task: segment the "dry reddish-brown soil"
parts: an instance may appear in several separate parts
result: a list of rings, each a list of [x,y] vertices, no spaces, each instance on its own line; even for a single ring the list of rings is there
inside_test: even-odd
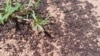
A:
[[[100,6],[100,1],[98,0],[63,0],[42,0],[40,5],[38,9],[36,10],[42,15],[40,16],[45,17],[46,14],[50,14],[49,22],[48,24],[44,26],[45,32],[41,32],[37,31],[37,32],[32,31],[29,25],[30,24],[24,23],[19,23],[19,29],[16,28],[16,24],[14,22],[10,23],[8,22],[3,25],[0,25],[0,56],[100,56],[100,9],[99,4]],[[0,4],[2,4],[1,0],[0,0]],[[21,0],[25,2],[27,0]]]

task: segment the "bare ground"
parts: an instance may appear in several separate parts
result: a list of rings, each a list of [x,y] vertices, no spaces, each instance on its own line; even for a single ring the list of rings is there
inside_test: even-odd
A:
[[[41,16],[45,17],[45,15],[49,13],[51,16],[49,20],[50,21],[49,24],[45,25],[44,27],[46,32],[33,32],[28,24],[19,23],[20,29],[18,30],[16,30],[16,27],[14,23],[10,24],[11,23],[7,23],[4,25],[0,25],[0,56],[100,56],[100,17],[99,19],[100,13],[100,9],[99,4],[100,6],[100,1],[98,0],[80,0],[42,0],[41,5],[37,10],[41,15]]]

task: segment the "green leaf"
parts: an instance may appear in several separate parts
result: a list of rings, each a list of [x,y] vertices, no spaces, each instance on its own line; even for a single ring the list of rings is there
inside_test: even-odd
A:
[[[7,0],[6,3],[5,12],[8,13],[12,13],[19,9],[21,6],[21,4],[17,2],[16,2],[15,6],[12,6],[11,4],[11,0]]]
[[[44,31],[43,27],[40,25],[36,25],[38,26],[38,30],[39,29],[42,31]]]
[[[0,24],[4,24],[4,19],[1,13],[0,14]]]
[[[29,0],[29,5],[28,3],[29,8],[31,6],[33,6],[32,1],[33,0]]]
[[[42,26],[46,24],[48,22],[45,20],[41,20],[40,25],[42,25]]]
[[[14,16],[17,17],[19,19],[23,19],[23,17],[18,15]]]
[[[34,5],[36,9],[39,5],[41,1],[42,0],[36,0],[36,3]]]
[[[32,11],[32,17],[33,17],[36,22],[37,20],[37,19],[36,15],[34,11]]]
[[[10,14],[11,13],[6,13],[3,17],[6,22],[8,18],[9,18]]]
[[[9,17],[10,16],[21,7],[21,4],[17,2],[16,2],[15,6],[12,6],[11,4],[11,0],[7,0],[6,2],[5,13],[3,17],[5,20],[6,21]]]
[[[10,11],[11,5],[11,0],[6,0],[6,4],[5,11],[6,12]]]

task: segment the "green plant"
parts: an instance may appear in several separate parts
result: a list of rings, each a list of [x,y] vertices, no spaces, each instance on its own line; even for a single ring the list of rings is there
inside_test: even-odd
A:
[[[43,20],[44,19],[41,19],[40,15],[35,13],[33,9],[32,12],[32,16],[34,20],[33,19],[32,25],[32,29],[35,31],[39,30],[44,31],[43,26],[43,25],[47,24],[47,20],[49,17],[49,16]],[[36,0],[34,4],[33,5],[32,0],[30,0],[28,6],[29,8],[31,6],[35,9],[38,7],[41,1],[42,0]]]
[[[3,24],[4,23],[4,19],[2,15],[2,13],[0,13],[0,24]]]
[[[6,22],[9,18],[9,17],[13,15],[15,11],[16,12],[21,6],[21,4],[17,2],[14,7],[13,5],[12,7],[11,0],[7,0],[6,3],[5,7],[4,10],[5,8],[4,12],[0,13],[0,24],[3,24],[5,20]]]
[[[32,0],[29,0],[28,7],[33,6]]]
[[[39,14],[35,14],[35,12],[33,10],[32,16],[34,20],[32,26],[34,31],[39,30],[44,31],[43,26],[43,25],[47,24],[49,16],[43,20],[43,18],[42,20]]]
[[[32,27],[35,32],[36,30],[41,30],[41,31],[44,31],[43,25],[47,24],[49,16],[44,19],[41,18],[40,15],[34,12],[34,9],[36,9],[39,6],[41,0],[36,0],[36,3],[33,4],[32,2],[32,0],[29,0],[28,6],[25,7],[25,6],[22,6],[19,2],[16,2],[15,4],[12,4],[11,0],[7,0],[4,8],[3,8],[3,10],[0,10],[0,24],[4,24],[5,21],[9,20],[10,18],[15,18],[15,19],[18,18],[18,19],[22,19],[23,20],[25,18],[29,19],[29,16],[33,18]],[[30,7],[31,7],[31,10],[30,10]],[[18,23],[17,21],[16,23]],[[23,15],[25,15],[23,16]],[[24,16],[25,16],[25,17]],[[16,18],[15,17],[16,17]]]
[[[41,1],[42,0],[36,0],[35,4],[34,5],[34,6],[36,9],[39,5]]]

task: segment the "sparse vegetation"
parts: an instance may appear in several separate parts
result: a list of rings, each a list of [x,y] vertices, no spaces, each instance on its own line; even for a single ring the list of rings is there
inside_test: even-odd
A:
[[[15,2],[17,3],[13,6],[12,7],[11,0],[7,0],[6,3],[5,7],[2,11],[4,12],[0,13],[0,24],[4,24],[4,21],[6,21],[11,18],[8,17],[12,16],[11,17],[14,15],[15,11],[17,11],[21,6],[21,4],[17,2]]]
[[[42,26],[48,23],[47,22],[47,21],[49,17],[48,15],[46,19],[45,17],[45,20],[42,20],[40,16],[38,15],[40,14],[35,14],[35,12],[33,10],[32,16],[34,19],[33,24],[32,28],[33,26],[33,30],[38,30],[39,29],[43,31],[44,31],[43,27]]]
[[[32,24],[33,22],[32,27],[33,30],[38,30],[38,29],[42,31],[45,30],[43,28],[43,24],[44,26],[47,22],[47,18],[50,18],[48,17],[45,19],[43,20],[38,13],[37,13],[33,10],[36,9],[39,5],[41,0],[38,0],[34,3],[32,3],[32,0],[29,0],[29,2],[26,7],[21,4],[22,3],[17,2],[13,4],[11,1],[12,0],[7,0],[4,8],[1,10],[0,15],[0,24],[4,24],[5,20],[7,22],[9,20],[13,18],[20,19],[29,19],[31,16],[33,19]],[[31,15],[30,17],[28,16]],[[22,15],[19,15],[20,14]],[[23,15],[24,15],[24,16],[23,17]]]

